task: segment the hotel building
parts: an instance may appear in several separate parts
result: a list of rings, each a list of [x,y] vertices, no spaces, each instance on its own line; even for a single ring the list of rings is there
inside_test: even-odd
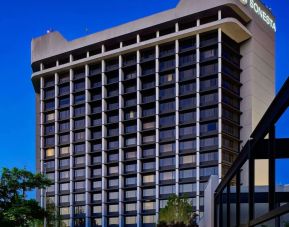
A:
[[[258,1],[220,0],[181,0],[175,8],[69,42],[59,32],[51,32],[32,41],[32,79],[36,95],[37,126],[36,147],[37,171],[48,175],[55,183],[46,190],[38,190],[37,197],[44,208],[49,200],[55,203],[66,226],[111,226],[147,227],[157,224],[160,209],[164,207],[169,196],[174,193],[180,195],[187,194],[191,200],[195,211],[202,217],[204,209],[204,189],[208,180],[211,175],[218,175],[220,181],[237,156],[241,146],[248,140],[250,135],[274,97],[274,43],[275,29],[274,18],[269,10]]]

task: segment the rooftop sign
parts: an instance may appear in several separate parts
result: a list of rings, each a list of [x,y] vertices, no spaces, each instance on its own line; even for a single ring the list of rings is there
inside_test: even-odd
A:
[[[262,6],[254,0],[240,0],[240,2],[244,5],[248,5],[248,2],[250,7],[258,16],[269,26],[276,32],[276,24],[272,17],[263,9],[264,7]]]

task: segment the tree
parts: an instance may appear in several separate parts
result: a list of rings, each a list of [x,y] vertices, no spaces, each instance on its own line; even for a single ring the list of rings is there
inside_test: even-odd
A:
[[[189,200],[186,196],[180,197],[179,198],[177,195],[173,195],[169,197],[167,204],[164,208],[160,210],[160,222],[157,227],[197,227],[196,220],[197,215],[193,212],[193,208]]]
[[[24,169],[20,169],[16,168],[11,169],[3,168],[1,172],[0,181],[0,226],[10,227],[11,226],[18,226],[25,227],[36,221],[43,221],[47,214],[47,213],[44,209],[40,207],[37,201],[33,199],[27,199],[27,192],[32,191],[35,189],[43,189],[47,187],[52,183],[47,177],[43,175],[38,173],[34,174]]]

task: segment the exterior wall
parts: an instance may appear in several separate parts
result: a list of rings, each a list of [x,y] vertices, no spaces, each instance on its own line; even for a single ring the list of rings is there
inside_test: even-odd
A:
[[[132,226],[153,226],[153,223],[145,223],[144,217],[155,218],[154,223],[158,218],[158,212],[169,195],[162,196],[160,192],[167,185],[174,186],[174,193],[181,194],[181,186],[185,188],[185,182],[195,188],[189,192],[195,210],[202,216],[204,210],[203,203],[209,200],[202,192],[209,176],[202,176],[205,167],[216,167],[220,180],[237,155],[240,139],[244,142],[248,139],[252,130],[274,95],[274,36],[260,19],[237,1],[204,1],[193,4],[188,0],[182,0],[177,8],[70,42],[66,41],[59,33],[54,32],[32,41],[32,64],[34,71],[32,78],[37,94],[37,149],[37,171],[53,176],[56,183],[47,191],[42,191],[41,205],[45,207],[47,196],[60,207],[67,207],[69,211],[62,215],[67,220],[70,226],[83,226],[82,221],[88,226],[97,226],[93,221],[100,221],[101,226],[125,226],[125,217],[135,216],[137,224]],[[161,134],[164,130],[159,123],[164,116],[161,106],[166,101],[175,101],[175,123],[165,128],[175,131],[173,140],[163,140]],[[134,44],[126,46],[121,42],[116,43],[117,47],[112,50],[108,50],[111,41],[99,46],[100,52],[92,55],[96,44],[130,32],[137,32],[129,35],[137,40]],[[190,82],[182,81],[181,72],[185,67],[197,69],[190,79],[195,83],[195,91],[191,88],[191,94],[181,95],[181,86]],[[182,139],[180,130],[186,126],[180,122],[180,115],[185,112],[195,111],[195,120],[187,125],[196,127],[193,133]],[[180,148],[183,141],[195,142],[195,148],[185,154],[195,155],[195,161],[189,166],[181,166],[181,159],[184,155]],[[136,212],[130,213],[125,211],[125,192],[130,189],[137,189]],[[174,59],[175,65],[166,72],[172,74],[175,83],[162,85],[161,78],[166,74],[162,70],[166,59]],[[137,118],[131,122],[136,126],[136,133],[125,133],[125,126],[132,121],[125,119],[126,111],[134,109]],[[149,89],[141,87],[147,82],[143,74],[148,65],[153,65],[153,73],[146,78],[155,82],[155,86]],[[217,106],[217,117],[210,119],[202,119],[201,111],[212,106]],[[143,29],[151,26],[160,26],[154,31],[155,38],[143,42]],[[189,28],[182,30],[179,18],[192,14],[195,18]],[[195,170],[195,178],[188,181],[181,181],[180,172],[185,169]],[[204,134],[201,130],[206,123],[217,121],[217,131]],[[69,125],[68,131],[61,131],[63,121],[59,114],[65,109],[69,110],[67,121]],[[181,66],[181,57],[191,52],[191,57],[195,54],[195,59],[190,66]],[[203,153],[217,151],[219,157],[202,164]],[[200,104],[205,96],[215,91],[218,99],[207,105]],[[170,143],[175,143],[174,152],[162,155],[160,146]],[[170,43],[174,44],[174,55],[161,56],[163,47]],[[201,54],[212,47],[217,50],[213,59],[201,59]],[[189,37],[193,40],[191,44],[196,46],[186,52],[182,52],[182,42]],[[161,174],[167,171],[173,171],[174,179],[169,182],[161,182]],[[227,109],[231,110],[238,119],[241,114],[241,121],[231,122],[223,112]],[[143,198],[142,192],[143,188],[155,188],[155,197]],[[181,102],[187,97],[195,98],[195,104],[189,104],[188,109],[182,110]],[[199,12],[212,8],[215,16],[206,21]],[[216,79],[217,84],[205,90],[202,86],[206,78]],[[153,185],[143,185],[143,177],[154,173],[155,179]],[[175,95],[162,100],[161,95],[165,88],[173,88]],[[154,59],[142,61],[142,55],[148,48],[153,50]],[[154,116],[144,117],[142,111],[151,105],[155,105]],[[125,57],[132,53],[137,57],[133,65],[125,66]],[[228,9],[219,6],[226,5],[237,14],[236,18],[223,18]],[[155,202],[154,209],[143,211],[144,200],[151,200]],[[163,36],[164,27],[160,23],[170,21],[173,31]],[[161,163],[167,157],[174,158],[174,165],[164,169]],[[136,184],[131,188],[125,185],[126,179],[130,176],[136,176]],[[143,170],[143,164],[152,161],[156,164],[153,170],[147,172]],[[204,148],[205,140],[216,137],[218,142],[211,147]],[[142,152],[148,147],[154,147],[154,156],[144,157]],[[128,163],[136,164],[137,168],[134,173],[126,173],[125,169]],[[204,68],[212,62],[217,63],[210,75],[206,75]],[[132,68],[136,69],[136,78],[126,79],[127,70]],[[148,120],[155,121],[155,126],[151,129],[144,129],[143,124]],[[128,137],[136,137],[136,145],[129,147],[125,142]],[[233,50],[232,59],[225,59],[226,45]],[[108,194],[115,191],[119,194],[117,201],[109,201]],[[128,151],[136,151],[136,157],[127,161],[125,156]],[[108,122],[112,112],[116,112],[118,120],[115,124]],[[147,94],[155,95],[152,103],[142,103]],[[84,194],[85,202],[76,202],[74,198],[75,194]],[[93,182],[101,179],[101,191],[92,188]],[[126,104],[127,98],[136,98],[134,106],[127,108]],[[111,152],[118,154],[118,160],[111,163],[108,158]],[[206,35],[215,30],[215,41],[205,40]],[[125,91],[132,82],[136,85],[136,90],[130,94]],[[142,142],[146,135],[154,136],[154,141],[148,144]],[[59,174],[65,170],[69,170],[69,178],[63,181]],[[109,144],[115,138],[119,144],[117,149],[110,149]],[[118,205],[118,212],[108,213],[110,204]],[[80,105],[85,109],[80,118],[74,114]],[[76,190],[75,184],[80,181],[85,183],[84,190]],[[82,104],[75,104],[75,98],[82,93],[84,97]],[[101,193],[101,204],[92,200],[95,193]],[[118,183],[117,188],[108,186],[110,179],[117,179]],[[118,175],[109,174],[108,170],[116,165],[118,169]],[[85,175],[78,179],[75,174],[78,169],[84,169]],[[91,72],[96,63],[100,63],[100,69],[94,76]],[[75,153],[78,144],[84,144],[84,153]],[[109,217],[118,218],[118,225],[109,225]],[[78,119],[85,119],[82,128],[76,128],[75,124]],[[63,169],[59,162],[69,158],[69,166]],[[69,189],[64,192],[60,190],[61,183],[69,183]],[[113,126],[119,129],[118,135],[108,135]],[[70,195],[68,202],[64,203],[59,200],[61,195]],[[239,55],[239,45],[242,57],[240,67],[238,60],[233,62],[233,58]],[[69,154],[60,155],[61,147],[69,147]],[[69,80],[63,83],[59,81],[65,73],[69,73]],[[101,170],[100,178],[91,175],[95,168]],[[116,60],[116,69],[108,69],[112,58]],[[75,86],[81,80],[84,84],[81,91],[76,91]],[[54,149],[53,156],[46,158],[45,153],[50,148]],[[114,99],[118,106],[115,111],[111,111],[109,105],[113,103]],[[110,84],[109,78],[117,73],[117,82]],[[84,133],[81,141],[76,141],[75,137],[80,131]],[[101,205],[101,212],[93,213],[93,206]],[[233,74],[226,73],[226,64],[235,70]],[[68,85],[69,90],[64,96],[61,91],[64,85]],[[54,119],[47,122],[47,114],[54,112]],[[53,102],[52,110],[47,111],[45,106],[49,102]],[[84,163],[80,165],[75,164],[79,157],[84,157]],[[54,89],[54,96],[47,98],[45,93]],[[47,147],[46,141],[54,136],[53,144]],[[100,113],[94,113],[94,107],[100,103]],[[242,126],[241,133],[234,134],[234,128]],[[96,164],[91,162],[100,155],[102,161]],[[236,106],[231,106],[226,96],[231,97]],[[66,133],[69,139],[66,143],[60,142]],[[94,87],[93,83],[100,77],[100,86]],[[65,63],[61,63],[64,54],[70,59]],[[227,79],[234,88],[223,86]],[[95,118],[101,119],[101,125],[94,125]],[[45,82],[52,78],[52,85],[47,87]],[[47,61],[56,63],[51,67],[46,67]],[[102,149],[94,150],[94,145],[99,143]],[[108,94],[118,88],[117,96]],[[54,168],[47,168],[48,163],[52,164],[54,160]],[[80,76],[76,73],[80,68],[84,69]],[[54,132],[47,133],[47,127],[51,127]],[[62,102],[68,100],[67,106],[63,107]],[[80,59],[76,59],[79,54],[85,55]],[[223,127],[228,123],[232,128]],[[93,100],[96,94],[99,100]],[[94,132],[99,136],[94,139]],[[238,69],[242,69],[241,76]],[[204,40],[208,43],[203,45]]]

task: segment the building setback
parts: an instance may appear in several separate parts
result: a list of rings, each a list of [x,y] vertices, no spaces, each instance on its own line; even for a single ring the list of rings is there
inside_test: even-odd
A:
[[[211,175],[218,175],[220,180],[235,159],[242,144],[248,140],[250,135],[274,97],[274,29],[271,12],[257,1],[222,0],[218,1],[206,0],[181,0],[176,8],[72,41],[68,42],[56,31],[32,40],[32,79],[36,94],[37,124],[36,147],[37,171],[47,174],[55,183],[46,190],[38,191],[37,196],[43,207],[49,201],[55,203],[64,222],[69,226],[156,226],[160,208],[164,207],[169,196],[173,193],[180,195],[186,194],[191,198],[194,209],[202,216],[204,209],[204,189],[208,180]],[[262,17],[254,9],[255,4],[267,15]]]

